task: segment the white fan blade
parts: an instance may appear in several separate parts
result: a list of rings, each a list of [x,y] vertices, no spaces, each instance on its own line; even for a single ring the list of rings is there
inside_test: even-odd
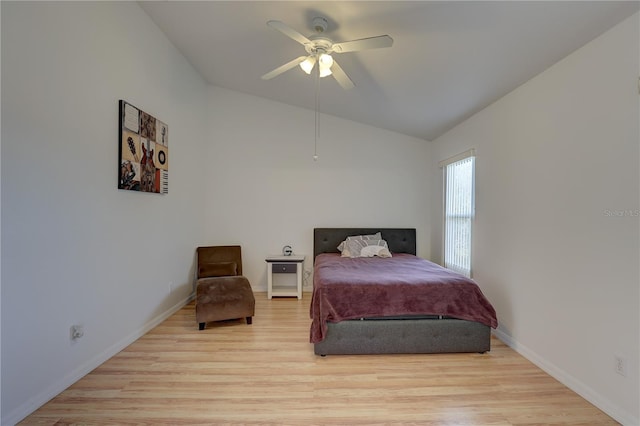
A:
[[[338,83],[343,89],[348,90],[355,86],[351,79],[350,79],[334,59],[333,64],[331,68],[332,74]]]
[[[265,74],[261,78],[264,80],[268,80],[273,78],[293,68],[305,60],[307,56],[301,56],[271,71]]]
[[[312,42],[309,39],[287,25],[280,21],[275,20],[267,21],[267,25],[279,31],[290,38],[304,45]]]
[[[338,43],[332,45],[333,52],[342,53],[371,49],[391,47],[393,44],[393,39],[387,35],[379,36],[356,40]]]

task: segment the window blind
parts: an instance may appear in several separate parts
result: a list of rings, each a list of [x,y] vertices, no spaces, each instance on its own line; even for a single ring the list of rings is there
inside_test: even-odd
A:
[[[444,247],[444,266],[470,277],[471,273],[471,254],[472,224],[474,216],[474,162],[473,150],[468,157],[461,159],[457,155],[454,161],[444,164]]]

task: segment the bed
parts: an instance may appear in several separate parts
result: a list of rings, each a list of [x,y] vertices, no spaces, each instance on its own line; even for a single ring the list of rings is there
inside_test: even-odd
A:
[[[483,353],[490,350],[490,329],[498,326],[495,311],[474,281],[420,258],[416,257],[416,230],[408,228],[314,228],[314,285],[310,309],[311,320],[310,339],[316,355],[345,354],[437,353],[472,352]],[[361,258],[353,259],[341,257],[337,247],[349,236],[374,234],[380,232],[391,253],[391,258]],[[443,291],[450,286],[457,295]]]

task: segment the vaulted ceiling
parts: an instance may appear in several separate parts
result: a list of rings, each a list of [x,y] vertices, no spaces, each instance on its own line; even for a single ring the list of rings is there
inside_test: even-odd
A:
[[[315,76],[306,74],[297,66],[270,80],[261,80],[262,75],[295,58],[306,54],[305,47],[265,24],[270,20],[279,20],[308,37],[314,34],[312,19],[317,16],[325,17],[329,24],[324,36],[336,42],[346,41],[387,34],[394,39],[393,47],[332,55],[355,84],[353,89],[343,90],[331,76],[319,80],[319,107],[321,112],[428,140],[432,140],[541,72],[637,11],[640,3],[632,1],[492,1],[450,2],[412,1],[256,1],[141,1],[140,5],[172,42],[210,84],[309,109],[315,108]]]

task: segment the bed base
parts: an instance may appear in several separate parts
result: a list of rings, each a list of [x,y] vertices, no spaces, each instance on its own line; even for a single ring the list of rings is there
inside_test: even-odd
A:
[[[323,356],[331,354],[380,354],[419,353],[423,354],[436,353],[463,353],[467,352],[483,353],[490,350],[490,327],[476,322],[456,319],[395,319],[387,320],[377,319],[375,320],[351,320],[334,323],[328,323],[328,331],[324,340],[314,345],[314,354]]]

